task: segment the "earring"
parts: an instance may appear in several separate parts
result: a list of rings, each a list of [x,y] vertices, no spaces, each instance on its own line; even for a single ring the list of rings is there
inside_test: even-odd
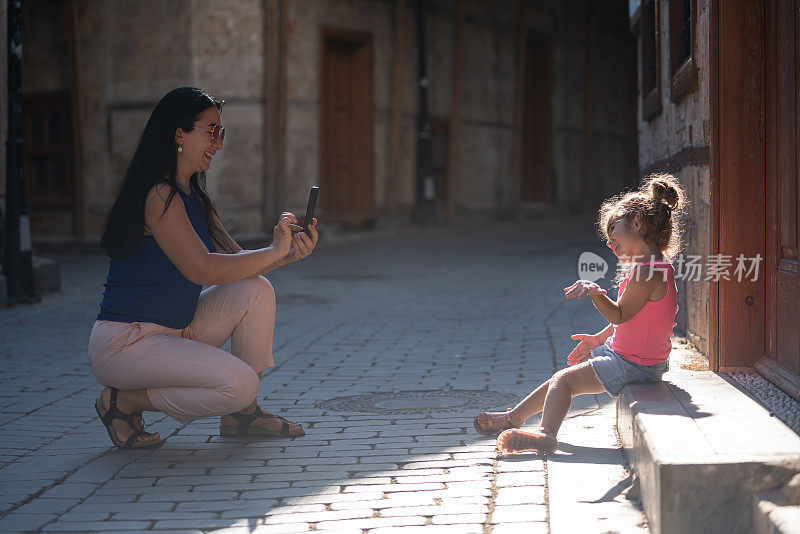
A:
[[[183,151],[182,146],[179,145],[177,150],[178,152],[182,152]]]

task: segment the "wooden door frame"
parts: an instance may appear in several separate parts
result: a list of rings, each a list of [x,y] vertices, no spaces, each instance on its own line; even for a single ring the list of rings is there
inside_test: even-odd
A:
[[[319,179],[320,183],[324,181],[325,151],[323,117],[325,111],[323,90],[329,82],[325,66],[326,43],[330,40],[368,46],[368,60],[370,72],[367,78],[369,85],[368,89],[370,116],[367,135],[370,141],[368,144],[369,150],[368,156],[369,160],[370,178],[373,188],[372,207],[369,213],[325,213],[326,222],[357,222],[362,220],[366,217],[371,218],[376,215],[375,187],[374,132],[374,62],[373,36],[371,32],[322,26],[320,30],[320,93],[319,98],[320,106],[319,110],[320,140]]]
[[[764,235],[767,227],[766,214],[767,161],[765,132],[756,127],[735,127],[744,124],[760,126],[765,131],[765,52],[763,39],[734,39],[735,31],[720,27],[722,0],[711,0],[710,35],[710,95],[712,123],[711,162],[711,254],[731,253],[721,250],[723,238],[743,230],[740,235],[746,236],[750,223],[746,217],[740,217],[723,228],[723,210],[735,209],[721,197],[735,190],[739,196],[748,199],[750,211],[764,217]],[[767,333],[766,307],[768,287],[760,275],[759,282],[747,285],[743,282],[710,282],[711,298],[709,345],[709,363],[712,370],[721,371],[751,368],[767,353],[766,337]],[[764,36],[765,22],[763,3],[756,0],[724,0],[726,20],[757,30],[749,35]],[[740,244],[741,248],[767,257],[765,234],[761,239],[753,238]],[[727,346],[755,347],[754,351],[736,354],[722,354],[720,336],[725,334]],[[742,64],[721,76],[723,50],[726,55],[724,59],[741,58]],[[728,326],[730,318],[747,313],[753,320],[734,329]],[[754,298],[751,310],[744,309],[745,293]],[[719,289],[726,283],[726,301]],[[736,108],[736,117],[730,112]]]

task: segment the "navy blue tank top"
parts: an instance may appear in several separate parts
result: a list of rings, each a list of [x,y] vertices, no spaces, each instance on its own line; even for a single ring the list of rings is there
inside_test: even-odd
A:
[[[152,236],[146,234],[137,250],[127,259],[120,253],[111,259],[103,297],[97,319],[120,322],[147,322],[156,323],[170,328],[181,329],[189,325],[193,318],[202,286],[188,281],[167,257]],[[216,252],[199,200],[193,194],[185,194],[179,190],[188,216],[194,229],[210,252]]]

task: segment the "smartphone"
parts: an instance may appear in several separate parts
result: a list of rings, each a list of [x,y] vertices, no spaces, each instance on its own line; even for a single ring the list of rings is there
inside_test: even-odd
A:
[[[314,214],[319,192],[319,188],[316,186],[312,186],[310,191],[308,203],[303,225],[302,224],[303,231],[308,237],[312,237],[308,231],[308,227],[313,221]]]

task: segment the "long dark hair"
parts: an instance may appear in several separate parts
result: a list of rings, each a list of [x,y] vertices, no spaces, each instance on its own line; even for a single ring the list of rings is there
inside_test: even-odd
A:
[[[175,141],[175,133],[178,127],[190,133],[199,115],[208,108],[215,107],[220,110],[225,102],[197,88],[181,87],[168,92],[155,107],[146,125],[127,170],[119,193],[108,215],[101,236],[101,246],[108,256],[113,257],[121,253],[127,257],[135,251],[141,242],[145,228],[144,211],[147,195],[155,185],[163,183],[169,185],[171,190],[166,200],[165,209],[169,206],[178,189],[177,173],[177,145]],[[216,212],[214,204],[205,189],[205,172],[192,174],[189,184],[192,190],[200,199],[211,236],[219,244],[225,245],[227,241],[213,217]]]

